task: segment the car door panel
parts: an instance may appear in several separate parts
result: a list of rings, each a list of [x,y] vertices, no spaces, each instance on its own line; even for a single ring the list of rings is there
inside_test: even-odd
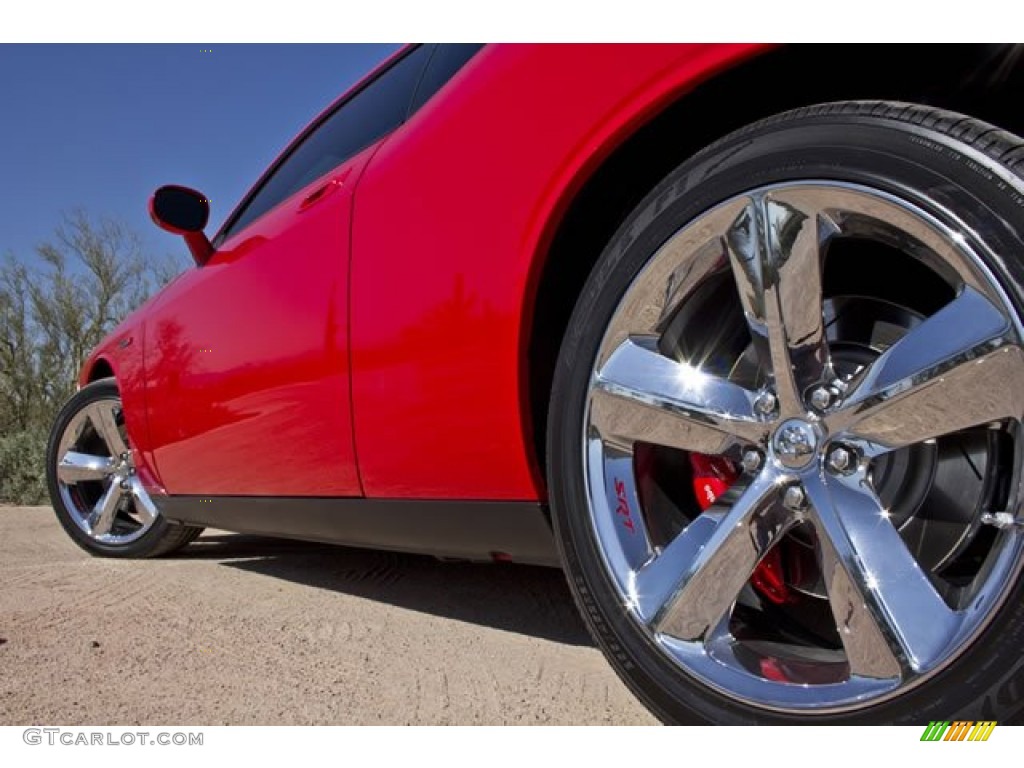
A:
[[[361,491],[352,439],[348,355],[348,283],[349,231],[355,182],[377,145],[370,146],[307,186],[227,240],[203,268],[195,270],[170,288],[174,295],[159,303],[147,328],[147,361],[149,424],[155,465],[169,494],[283,496],[359,496]]]

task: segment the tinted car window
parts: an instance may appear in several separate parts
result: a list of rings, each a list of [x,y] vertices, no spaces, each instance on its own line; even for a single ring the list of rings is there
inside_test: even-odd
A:
[[[428,64],[414,98],[410,110],[410,115],[417,110],[461,69],[483,46],[482,44],[439,44],[436,49]]]
[[[410,52],[342,105],[330,115],[289,154],[251,199],[248,204],[225,232],[225,236],[242,228],[308,184],[391,131],[403,122],[433,46],[423,45]]]

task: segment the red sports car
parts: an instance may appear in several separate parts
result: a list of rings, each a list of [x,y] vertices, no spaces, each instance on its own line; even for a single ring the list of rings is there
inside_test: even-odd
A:
[[[86,360],[77,392],[56,419],[48,451],[49,488],[60,524],[88,552],[117,558],[165,555],[195,539],[202,527],[452,556],[562,566],[584,618],[615,671],[658,717],[677,723],[926,723],[930,720],[1014,720],[1024,707],[1024,432],[1024,148],[1018,59],[1013,48],[870,49],[717,45],[418,45],[404,48],[323,112],[276,160],[210,241],[206,198],[186,187],[162,187],[149,204],[156,224],[184,237],[197,264],[125,321]]]

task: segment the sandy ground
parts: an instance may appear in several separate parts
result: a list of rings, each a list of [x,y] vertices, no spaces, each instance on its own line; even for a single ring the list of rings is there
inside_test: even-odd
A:
[[[579,619],[560,571],[525,566],[450,564],[427,558],[211,532],[176,557],[154,561],[119,561],[90,558],[67,539],[48,507],[0,507],[0,724],[125,725],[276,724],[647,724],[655,722],[605,664]]]

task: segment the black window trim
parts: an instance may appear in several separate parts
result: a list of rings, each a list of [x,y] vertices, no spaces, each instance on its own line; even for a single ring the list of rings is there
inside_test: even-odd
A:
[[[443,49],[449,44],[441,43],[434,45],[422,71],[407,108],[406,121],[408,120],[433,99],[437,92],[441,90],[460,72],[467,67],[474,58],[485,48],[487,44],[471,44],[475,49],[471,55],[436,88],[421,101],[421,90],[434,62],[437,57],[442,56],[446,53]]]
[[[257,180],[225,220],[212,240],[213,249],[219,248],[227,238],[228,234],[235,223],[268,181],[302,143],[324,123],[356,96],[376,82],[379,78],[423,45],[430,45],[432,49],[428,55],[422,72],[410,97],[410,107],[417,92],[426,69],[436,52],[437,44],[409,44],[393,54],[382,62],[361,81],[321,112],[279,155]],[[408,106],[405,117],[400,125],[410,118]],[[251,223],[259,220],[259,216]]]
[[[431,44],[432,49],[429,53],[410,96],[409,102],[406,108],[402,124],[410,119],[414,113],[413,106],[423,84],[424,79],[431,65],[438,53],[441,44]]]

